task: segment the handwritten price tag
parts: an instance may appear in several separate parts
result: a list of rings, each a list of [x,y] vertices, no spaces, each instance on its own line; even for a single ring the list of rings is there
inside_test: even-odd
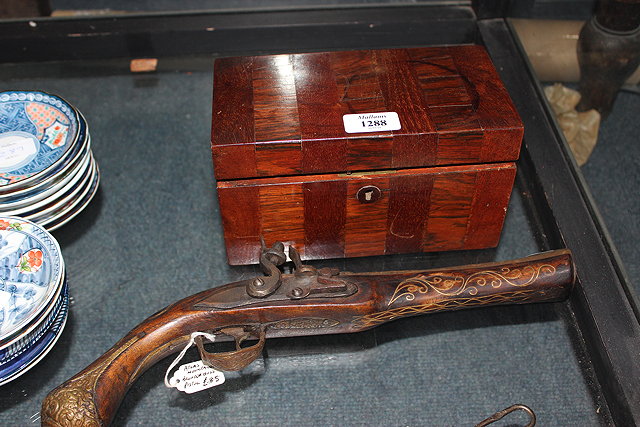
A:
[[[350,133],[377,132],[396,130],[401,129],[401,126],[398,114],[395,112],[383,112],[379,113],[347,114],[343,116],[343,120],[345,132]]]
[[[215,342],[215,335],[202,332],[195,332],[191,334],[189,341],[177,357],[170,365],[165,374],[164,382],[166,387],[172,388],[173,387],[189,394],[210,388],[221,384],[225,382],[225,376],[222,372],[205,365],[202,361],[198,361],[181,365],[170,379],[169,374],[182,359],[187,351],[194,343],[195,337],[202,336],[211,342]]]
[[[169,380],[169,385],[189,394],[207,389],[225,383],[225,378],[224,373],[215,369],[205,365],[202,361],[197,361],[180,366]]]

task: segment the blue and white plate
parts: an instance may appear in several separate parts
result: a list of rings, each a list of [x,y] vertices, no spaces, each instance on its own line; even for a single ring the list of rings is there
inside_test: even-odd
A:
[[[0,216],[0,342],[14,335],[40,316],[52,302],[63,283],[64,263],[58,243],[45,229],[25,219],[14,217]]]
[[[55,307],[59,304],[62,293],[62,289],[66,286],[66,279],[64,279],[64,284],[53,297],[51,303],[40,312],[38,316],[34,317],[32,321],[10,335],[5,336],[0,342],[0,364],[7,357],[8,357],[19,348],[23,346],[25,342],[29,341],[30,336],[37,333],[37,330],[42,328],[43,324],[48,322],[55,311]]]
[[[64,286],[60,288],[60,293],[55,299],[53,304],[50,304],[46,312],[43,312],[41,316],[35,319],[34,322],[23,330],[9,342],[0,346],[0,367],[11,362],[24,353],[38,341],[51,327],[58,315],[68,296],[68,287],[65,280]]]
[[[66,158],[54,167],[40,180],[23,188],[17,188],[6,190],[6,187],[0,187],[0,202],[1,206],[22,206],[40,198],[60,181],[77,170],[83,158],[87,156],[90,151],[90,139],[87,133],[86,124],[80,115],[81,128],[78,142]]]
[[[25,218],[33,222],[43,225],[41,219],[47,216],[54,214],[68,204],[76,200],[82,192],[90,183],[92,176],[93,168],[91,158],[89,158],[87,164],[88,167],[81,170],[79,174],[75,176],[73,180],[65,186],[60,189],[57,193],[37,203],[33,207],[22,208],[20,212],[14,214]]]
[[[55,222],[58,228],[80,212],[95,193],[94,185],[98,183],[98,169],[91,151],[91,139],[86,121],[82,114],[59,97],[41,92],[0,92],[0,216],[18,216],[50,229],[47,224]]]
[[[56,96],[41,92],[10,91],[0,93],[0,186],[5,190],[19,187],[24,188],[27,184],[38,181],[47,171],[63,161],[68,153],[72,151],[78,138],[79,122],[77,113],[67,102]]]
[[[55,316],[46,329],[35,339],[15,357],[5,363],[0,363],[0,385],[6,384],[22,375],[37,364],[52,348],[62,334],[68,315],[69,298],[66,286],[62,296],[60,307],[57,310]]]
[[[99,186],[100,178],[100,172],[97,163],[94,163],[95,171],[93,179],[90,186],[73,205],[71,205],[64,210],[57,216],[47,218],[42,220],[43,226],[47,228],[47,230],[53,231],[66,224],[76,216],[84,209],[85,209],[96,194]]]
[[[36,199],[32,199],[27,202],[23,201],[15,203],[2,204],[2,209],[0,212],[5,215],[24,217],[28,219],[31,213],[38,213],[57,201],[62,197],[61,195],[78,186],[78,184],[90,169],[91,156],[87,151],[84,157],[74,170],[59,181],[52,185],[52,187],[41,192]]]

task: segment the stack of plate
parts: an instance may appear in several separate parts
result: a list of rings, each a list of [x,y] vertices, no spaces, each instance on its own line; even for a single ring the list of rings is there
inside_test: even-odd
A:
[[[0,215],[19,216],[43,226],[51,231],[63,225],[85,208],[97,191],[99,179],[99,172],[90,148],[90,137],[86,122],[81,113],[59,97],[41,92],[12,92],[0,92]]]
[[[0,385],[17,378],[41,360],[53,346],[61,334],[67,318],[69,297],[66,283],[64,262],[57,242],[45,229],[33,223],[20,218],[0,216]]]

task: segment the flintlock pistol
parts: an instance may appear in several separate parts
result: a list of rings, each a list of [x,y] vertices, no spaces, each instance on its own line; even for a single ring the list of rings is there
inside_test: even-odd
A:
[[[360,273],[341,272],[330,268],[316,268],[303,264],[297,251],[290,245],[289,255],[295,266],[294,274],[282,274],[278,266],[285,263],[284,245],[278,241],[271,249],[262,251],[260,264],[265,276],[241,281],[210,289],[178,301],[146,319],[88,367],[49,393],[42,404],[41,417],[43,425],[52,426],[84,425],[101,426],[109,424],[127,390],[144,371],[161,359],[182,349],[194,332],[208,332],[223,340],[236,340],[236,350],[212,354],[203,348],[202,337],[195,338],[203,363],[217,369],[231,371],[243,369],[261,354],[266,338],[359,332],[398,318],[428,313],[492,305],[515,304],[562,300],[566,297],[574,281],[575,273],[569,250],[556,250],[506,262],[480,264],[430,270]],[[247,339],[258,340],[255,344],[244,348],[241,343]]]

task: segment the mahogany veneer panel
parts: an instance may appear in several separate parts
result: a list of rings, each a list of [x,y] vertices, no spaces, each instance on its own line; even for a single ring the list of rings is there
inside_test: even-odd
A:
[[[257,263],[260,250],[259,237],[263,236],[268,247],[276,240],[294,243],[304,259],[309,259],[423,251],[468,249],[495,246],[499,239],[516,170],[514,163],[499,163],[484,165],[473,165],[410,169],[361,174],[341,174],[307,175],[218,182],[218,193],[220,198],[228,259],[231,264]],[[358,189],[372,184],[380,189],[381,197],[373,203],[361,203],[356,197]]]
[[[523,131],[520,119],[486,52],[478,45],[300,54],[217,59],[215,64],[212,130],[212,149],[216,176],[218,180],[301,174],[309,174],[476,163],[514,161],[518,157]],[[386,112],[398,112],[402,128],[396,131],[350,134],[345,133],[342,120],[343,114]]]

